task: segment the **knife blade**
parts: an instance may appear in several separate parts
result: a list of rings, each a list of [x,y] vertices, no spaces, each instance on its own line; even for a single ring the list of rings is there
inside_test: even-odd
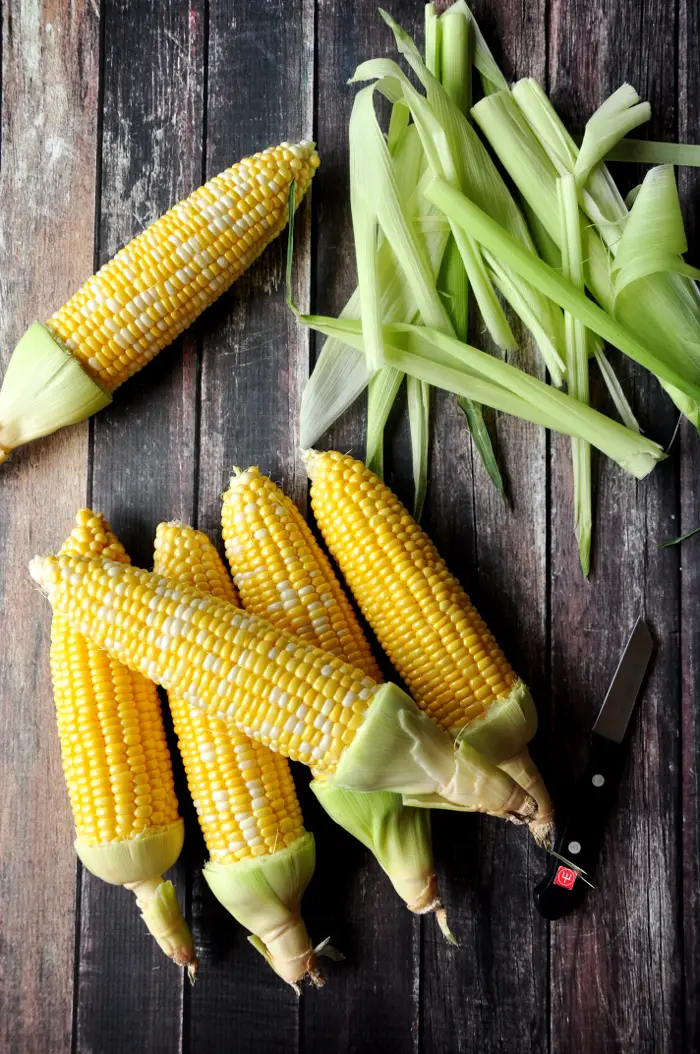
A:
[[[639,618],[627,643],[590,735],[590,758],[573,800],[573,805],[559,836],[547,874],[534,890],[535,903],[540,913],[547,919],[554,920],[567,914],[581,903],[589,886],[602,841],[606,821],[615,797],[615,793],[626,759],[625,737],[653,652],[653,640],[645,620]]]

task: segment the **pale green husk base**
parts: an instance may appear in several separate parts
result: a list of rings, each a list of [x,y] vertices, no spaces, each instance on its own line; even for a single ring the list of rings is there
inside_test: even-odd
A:
[[[10,359],[0,393],[0,462],[6,459],[13,449],[36,438],[49,434],[63,427],[84,420],[109,404],[113,396],[88,375],[71,352],[40,323],[36,322],[29,327],[16,346]]]
[[[459,742],[466,741],[495,765],[500,765],[523,750],[533,737],[537,729],[537,714],[529,688],[519,679],[513,687],[509,695],[492,703],[483,716],[478,718],[460,730],[456,737]]]
[[[376,695],[354,740],[344,753],[330,782],[347,789],[358,791],[390,790],[402,794],[405,804],[482,812],[522,821],[529,819],[535,813],[535,802],[506,775],[466,743],[457,746],[436,724],[419,711],[412,699],[394,684],[383,685]]]
[[[322,806],[332,819],[370,850],[388,876],[400,897],[404,900],[411,911],[421,913],[437,910],[441,905],[437,889],[432,852],[429,812],[405,807],[399,794],[388,792],[358,793],[336,786],[328,781],[316,779],[309,785]]]
[[[210,861],[203,870],[204,877],[215,896],[237,921],[253,934],[251,942],[264,956],[281,978],[294,987],[307,975],[315,984],[323,983],[316,964],[315,952],[300,914],[301,898],[312,876],[315,864],[315,845],[313,835],[305,833],[290,846],[273,854],[225,864]]]
[[[522,681],[518,679],[509,695],[491,704],[485,714],[460,730],[456,737],[459,742],[465,741],[505,772],[537,802],[537,814],[529,825],[539,844],[550,845],[553,832],[553,809],[551,800],[543,779],[527,750],[527,746],[537,730],[537,713],[529,689]]]
[[[146,926],[164,952],[178,965],[185,967],[192,982],[198,965],[190,931],[182,915],[172,883],[161,878],[162,873],[172,867],[179,857],[184,840],[184,823],[180,818],[176,823],[148,831],[139,837],[106,845],[92,846],[75,839],[75,849],[83,865],[97,877],[111,884],[122,885],[134,892]]]
[[[109,844],[93,846],[83,843],[77,838],[74,844],[76,852],[84,866],[97,877],[111,884],[124,885],[141,882],[169,870],[178,859],[184,842],[184,824],[181,818],[166,826],[148,830],[142,836]]]

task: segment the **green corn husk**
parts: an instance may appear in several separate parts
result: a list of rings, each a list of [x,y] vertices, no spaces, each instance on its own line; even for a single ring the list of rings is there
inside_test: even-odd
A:
[[[398,369],[430,384],[459,395],[466,395],[494,408],[570,436],[577,436],[586,440],[637,478],[643,478],[666,456],[661,446],[513,366],[435,330],[409,324],[384,325],[384,348],[387,361]],[[363,343],[361,327],[357,322],[324,316],[302,315],[290,300],[300,322],[328,336],[339,336],[362,353]]]
[[[32,440],[49,434],[63,427],[85,420],[112,401],[112,396],[87,374],[75,358],[45,326],[38,322],[30,326],[18,343],[9,362],[0,392],[0,463],[7,459],[14,449]]]
[[[700,145],[694,144],[687,144],[669,143],[626,138],[610,148],[605,156],[606,160],[659,165],[673,165],[681,167],[700,167]]]
[[[575,531],[578,543],[581,568],[585,577],[589,574],[592,524],[591,447],[587,442],[574,437],[571,442],[573,474]],[[574,176],[567,174],[558,178],[557,186],[562,234],[562,273],[580,292],[584,290],[583,263],[579,210]],[[589,404],[588,343],[585,326],[569,312],[565,312],[568,391],[571,396],[584,404]]]
[[[591,301],[580,291],[533,253],[527,250],[503,228],[471,201],[443,180],[436,178],[424,189],[428,199],[468,231],[496,256],[506,258],[513,269],[517,270],[544,293],[601,337],[693,399],[700,399],[700,357],[695,364],[689,355],[660,358],[661,353],[654,350],[639,339],[625,326]]]
[[[178,965],[186,966],[190,981],[194,982],[198,964],[190,932],[180,910],[172,882],[162,880],[161,874],[174,866],[180,854],[184,841],[184,822],[180,819],[164,827],[148,829],[143,835],[109,844],[90,845],[77,838],[74,844],[77,855],[88,871],[107,883],[123,886],[134,893],[145,924],[163,951]]]
[[[315,863],[315,845],[313,835],[307,832],[287,847],[274,853],[228,863],[207,862],[203,870],[203,876],[215,896],[234,918],[252,934],[249,940],[264,956],[275,972],[298,992],[298,981],[307,976],[316,987],[324,983],[315,962],[315,950],[311,943],[301,915],[301,899],[313,874]]]
[[[375,857],[398,893],[411,911],[418,914],[435,913],[439,926],[448,940],[455,942],[447,924],[446,913],[439,896],[431,848],[430,814],[427,810],[406,808],[399,794],[384,792],[375,792],[368,794],[352,793],[325,780],[314,779],[309,785],[322,806],[331,818],[365,846]]]
[[[689,278],[668,272],[650,275],[636,283],[634,297],[629,297],[627,303],[615,304],[612,260],[629,212],[604,163],[593,170],[579,197],[579,202],[588,218],[597,226],[585,225],[582,231],[586,284],[602,307],[609,311],[615,306],[617,316],[633,334],[664,352],[681,369],[696,374],[700,361],[700,296],[694,282]],[[512,92],[498,92],[477,104],[472,111],[475,119],[531,209],[556,244],[561,245],[561,234],[554,205],[557,176],[565,172],[574,173],[579,153],[578,147],[563,125],[542,88],[534,81],[527,79],[514,84]],[[657,372],[660,382],[680,409],[696,427],[700,424],[700,406],[697,399]],[[623,134],[627,102],[635,106],[634,97],[627,91],[619,101],[619,131]]]
[[[439,80],[449,98],[465,117],[469,115],[472,99],[473,25],[465,8],[456,4],[444,11],[439,20],[439,68],[437,72],[426,62],[429,70]],[[444,298],[455,335],[465,343],[468,338],[469,298],[469,280],[455,238],[451,235],[445,251],[437,285]],[[503,482],[500,470],[480,405],[465,397],[458,397],[457,402],[464,415],[475,446],[488,475],[497,490],[503,494]],[[426,11],[434,9],[433,5],[427,5]],[[426,25],[426,41],[428,37],[428,19]]]
[[[344,752],[330,783],[352,791],[390,790],[403,795],[405,803],[427,808],[436,807],[459,811],[482,812],[519,822],[530,823],[536,812],[535,801],[504,772],[488,761],[465,741],[456,748],[449,736],[417,708],[413,700],[394,684],[385,684],[377,693],[352,743]]]

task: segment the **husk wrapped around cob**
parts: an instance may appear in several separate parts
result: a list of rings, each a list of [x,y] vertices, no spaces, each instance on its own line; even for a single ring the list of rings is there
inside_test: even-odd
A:
[[[298,986],[306,976],[317,986],[323,983],[316,962],[315,952],[299,910],[301,899],[315,868],[314,836],[304,830],[303,820],[288,762],[229,724],[192,705],[176,693],[169,693],[169,704],[190,789],[210,857],[202,873],[214,895],[253,936],[249,938],[278,974],[299,992]],[[216,549],[204,534],[180,523],[161,523],[156,531],[154,569],[238,606],[238,597]]]
[[[450,573],[431,541],[392,491],[361,462],[337,452],[308,451],[306,457],[314,515],[331,554],[337,562],[361,610],[419,706],[461,745],[468,743],[520,784],[537,801],[538,811],[532,826],[537,841],[549,844],[554,819],[549,793],[526,747],[538,727],[536,712],[528,689],[516,675],[461,585]]]
[[[304,197],[319,161],[314,144],[305,139],[296,145],[286,142],[246,158],[213,178],[146,228],[101,269],[43,325],[35,322],[19,341],[11,357],[0,393],[0,463],[22,444],[90,416],[111,402],[111,393],[178,336],[245,271],[287,224],[289,188],[294,180],[296,201]]]
[[[53,555],[32,560],[29,572],[48,596],[54,609],[110,654],[195,706],[235,723],[242,732],[276,751],[320,770],[338,785],[356,791],[390,790],[418,799],[419,803],[487,812],[523,823],[535,814],[535,801],[505,773],[484,759],[466,741],[457,745],[417,708],[413,700],[394,684],[379,685],[336,656],[301,641],[230,604],[165,577],[105,560]]]
[[[163,951],[194,978],[198,964],[188,926],[181,914],[173,885],[160,876],[177,862],[185,837],[174,789],[172,769],[157,691],[151,681],[121,665],[88,640],[59,614],[54,614],[51,631],[51,667],[64,772],[76,826],[75,850],[86,869],[106,882],[121,885],[134,892],[145,923]],[[78,512],[76,526],[60,550],[61,554],[104,555],[124,566],[129,558],[102,516],[84,508]]]
[[[353,610],[329,562],[293,501],[255,466],[244,472],[236,469],[222,501],[222,528],[227,557],[245,609],[309,642],[347,659],[378,683],[383,677]],[[444,908],[440,900],[432,853],[429,811],[405,807],[400,795],[387,792],[368,794],[354,793],[334,785],[318,772],[310,787],[330,817],[370,849],[411,911],[422,914],[434,911],[444,933],[450,938]]]

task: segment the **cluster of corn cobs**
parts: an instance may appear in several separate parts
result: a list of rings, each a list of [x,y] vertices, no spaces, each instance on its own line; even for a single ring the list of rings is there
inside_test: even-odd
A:
[[[543,841],[551,830],[551,809],[546,790],[526,750],[532,721],[518,741],[499,733],[499,715],[528,694],[460,585],[451,575],[429,539],[388,487],[359,462],[336,452],[307,454],[312,503],[319,528],[363,613],[423,714],[395,685],[383,684],[379,667],[343,588],[294,503],[255,468],[235,474],[222,504],[223,537],[235,587],[210,539],[181,523],[161,523],[155,538],[154,573],[134,569],[103,517],[85,509],[57,557],[36,558],[31,570],[50,598],[54,612],[51,661],[64,766],[77,831],[76,850],[91,872],[134,890],[147,925],[166,952],[193,972],[196,955],[170,886],[159,875],[177,859],[183,835],[155,683],[168,688],[170,712],[210,859],[203,873],[216,896],[253,935],[252,940],[284,979],[296,985],[305,975],[320,983],[314,949],[301,919],[299,903],[314,866],[313,838],[305,831],[287,758],[310,765],[318,798],[334,818],[371,848],[412,911],[435,911],[447,934],[432,863],[427,809],[432,803],[526,820]],[[449,761],[466,749],[469,765],[454,780],[416,785],[414,774],[398,777],[381,768],[349,778],[348,758],[362,758],[366,739],[382,738],[375,714],[396,696],[401,701],[386,730],[390,743],[403,721],[413,737],[410,758],[429,743]],[[453,743],[473,736],[483,751]]]

